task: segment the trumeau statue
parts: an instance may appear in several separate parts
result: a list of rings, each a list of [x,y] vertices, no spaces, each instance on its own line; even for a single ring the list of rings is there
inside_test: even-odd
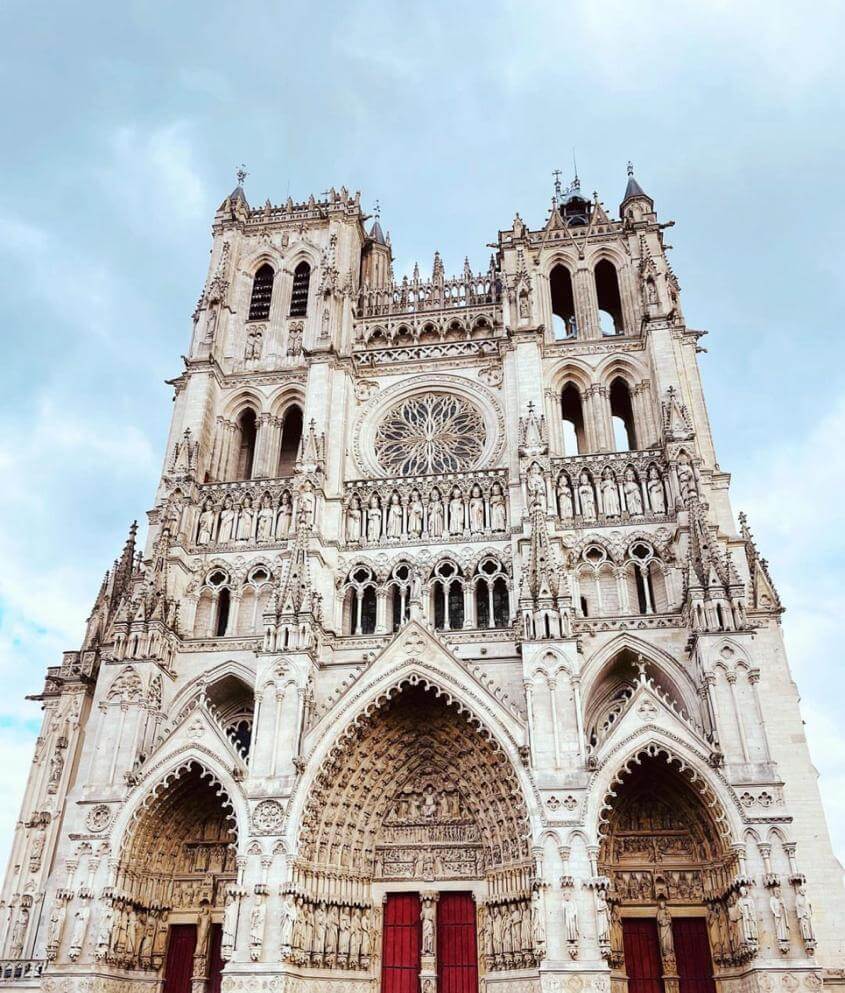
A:
[[[492,235],[490,266],[449,275],[439,254],[430,273],[394,277],[390,239],[349,190],[252,208],[240,179],[214,216],[212,264],[175,392],[167,455],[141,548],[135,527],[97,594],[82,646],[50,660],[40,699],[44,720],[3,892],[4,976],[64,993],[167,988],[168,952],[195,925],[194,993],[263,989],[302,993],[354,993],[377,988],[399,906],[412,915],[409,971],[425,991],[446,993],[437,949],[453,924],[476,937],[479,961],[459,965],[491,992],[607,992],[630,968],[626,927],[644,916],[666,964],[667,993],[684,973],[682,928],[707,928],[716,981],[767,993],[809,991],[841,967],[842,885],[818,800],[794,787],[814,775],[804,749],[784,760],[778,742],[804,739],[797,694],[785,667],[778,590],[745,520],[733,522],[729,473],[720,469],[704,405],[693,332],[687,327],[654,204],[631,175],[618,213],[558,181],[550,211]],[[743,817],[771,850],[768,869],[743,855]],[[602,335],[598,305],[608,291],[618,334]],[[636,447],[616,452],[612,418],[621,416]]]

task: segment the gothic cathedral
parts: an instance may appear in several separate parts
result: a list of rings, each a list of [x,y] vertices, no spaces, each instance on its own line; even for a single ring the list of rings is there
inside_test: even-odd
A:
[[[833,855],[782,639],[780,598],[743,516],[732,516],[728,474],[717,464],[697,364],[701,332],[687,326],[654,203],[630,170],[618,220],[573,184],[556,184],[547,220],[532,228],[518,216],[498,236],[488,270],[448,276],[438,253],[430,276],[393,277],[391,240],[347,190],[252,209],[240,182],[214,215],[211,260],[176,394],[170,436],[143,551],[135,549],[135,528],[95,600],[82,646],[48,669],[40,699],[44,715],[2,894],[0,988],[75,993],[808,993],[845,984],[842,869]]]

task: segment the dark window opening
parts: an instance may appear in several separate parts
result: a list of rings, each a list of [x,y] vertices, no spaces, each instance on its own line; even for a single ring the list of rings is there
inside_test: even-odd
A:
[[[550,281],[553,333],[556,340],[575,337],[577,330],[575,316],[574,296],[570,271],[565,267],[558,264],[551,272]]]
[[[278,476],[283,477],[293,474],[301,440],[303,425],[303,415],[300,407],[295,405],[289,409],[285,415],[283,423],[278,468]]]
[[[362,594],[361,625],[361,634],[369,634],[375,632],[376,622],[376,590],[372,587],[367,587]]]
[[[238,455],[238,461],[235,478],[243,480],[252,478],[257,430],[255,411],[248,407],[240,416],[238,420],[239,437],[240,441]]]
[[[251,726],[249,722],[245,720],[241,720],[229,729],[231,735],[239,746],[241,750],[245,755],[249,755],[252,733]]]
[[[227,630],[230,610],[230,593],[227,587],[220,590],[218,597],[217,614],[215,633],[216,636],[224,636]]]
[[[266,262],[257,271],[254,277],[249,312],[248,320],[267,320],[269,317],[274,279],[275,274],[273,268]]]
[[[613,264],[607,260],[601,260],[595,267],[594,274],[601,330],[603,335],[624,334],[624,327],[620,294],[617,273]]]
[[[479,581],[476,586],[476,624],[478,628],[487,628],[490,626],[488,583],[484,581]]]
[[[494,625],[496,628],[507,627],[510,622],[510,609],[507,585],[503,577],[499,577],[494,581],[493,588],[493,603]]]
[[[563,422],[564,444],[564,455],[583,454],[586,450],[586,443],[581,396],[575,384],[570,382],[566,386],[561,395],[561,413]]]
[[[294,272],[289,317],[304,317],[307,313],[308,296],[311,271],[308,262],[302,261],[297,266]]]
[[[616,451],[632,451],[637,449],[637,442],[633,409],[631,395],[628,384],[622,378],[615,378],[610,387],[610,404],[615,446]]]
[[[582,616],[586,617],[589,616],[587,598],[583,594],[580,598],[580,607]]]
[[[449,624],[451,629],[454,630],[462,628],[464,623],[464,599],[462,587],[457,583],[452,583],[449,592]]]

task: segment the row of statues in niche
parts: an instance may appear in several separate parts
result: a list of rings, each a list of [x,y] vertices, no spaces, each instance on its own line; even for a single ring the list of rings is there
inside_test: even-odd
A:
[[[543,911],[540,892],[535,891],[531,899],[524,898],[504,903],[488,903],[484,905],[481,926],[480,942],[483,956],[488,971],[517,969],[535,966],[545,957],[546,941]]]
[[[287,892],[282,899],[279,933],[281,959],[302,966],[364,970],[369,969],[372,953],[372,928],[370,908],[355,904],[342,904],[312,900]],[[265,894],[259,893],[255,897],[249,916],[249,951],[252,962],[262,959],[265,931],[267,905]],[[223,921],[221,947],[224,960],[230,959],[235,951],[239,896],[235,891],[227,895]]]
[[[264,493],[256,506],[251,495],[247,494],[237,503],[231,495],[226,495],[218,508],[210,497],[203,502],[196,529],[195,542],[198,546],[218,544],[283,541],[292,536],[296,530],[296,522],[313,525],[316,503],[316,495],[311,481],[306,481],[295,500],[290,491],[284,490],[275,504],[269,493]]]
[[[150,970],[159,968],[163,962],[167,938],[167,911],[156,913],[138,908],[128,901],[117,899],[107,901],[104,905],[96,937],[95,950],[95,959],[125,968]],[[198,951],[204,934],[207,945],[210,922],[210,910],[204,915],[208,926],[204,932],[198,923]]]
[[[356,492],[348,498],[346,513],[346,543],[377,543],[384,539],[398,541],[405,539],[440,538],[505,532],[507,528],[506,499],[502,483],[493,482],[489,496],[485,495],[480,485],[474,483],[467,498],[457,484],[444,496],[439,487],[434,486],[425,501],[419,489],[413,489],[405,502],[396,489],[384,500],[376,492],[371,495],[364,506],[362,499]]]
[[[656,466],[651,465],[644,480],[632,466],[625,467],[621,481],[610,467],[604,468],[597,482],[587,468],[580,471],[575,485],[566,471],[559,473],[556,484],[557,515],[563,520],[570,520],[576,517],[586,520],[595,520],[601,515],[606,518],[619,517],[624,513],[632,517],[666,513],[667,499],[664,479]],[[530,507],[536,506],[545,512],[547,508],[546,483],[542,468],[535,462],[526,474],[526,487]]]

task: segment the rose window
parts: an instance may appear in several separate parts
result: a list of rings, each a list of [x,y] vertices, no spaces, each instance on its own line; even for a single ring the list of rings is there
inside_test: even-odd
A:
[[[459,396],[439,393],[429,393],[408,398],[390,408],[381,421],[375,433],[375,453],[385,472],[394,475],[413,475],[462,471],[474,468],[482,456],[487,436],[483,415],[479,409]]]

